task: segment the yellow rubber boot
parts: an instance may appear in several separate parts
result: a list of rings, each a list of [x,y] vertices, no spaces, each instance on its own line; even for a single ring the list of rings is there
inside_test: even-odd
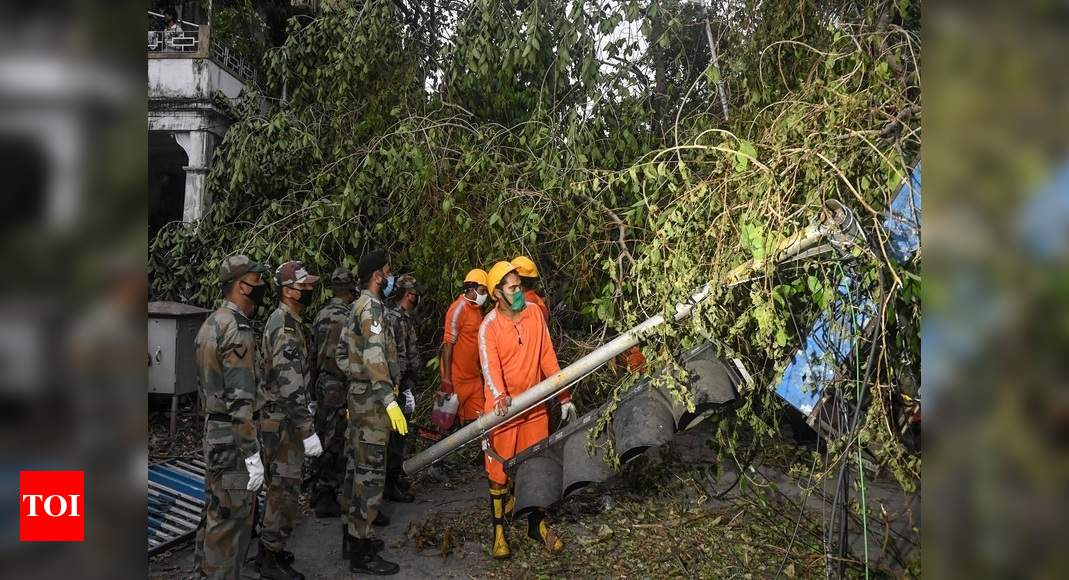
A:
[[[511,520],[515,507],[515,496],[510,493],[507,495],[507,499],[504,506],[504,514],[506,518]]]
[[[545,519],[544,512],[536,511],[529,516],[529,520],[528,535],[533,539],[542,543],[546,550],[552,553],[560,552],[564,546],[563,542],[559,535],[546,524]]]
[[[501,489],[490,489],[493,520],[494,540],[492,551],[492,556],[497,559],[502,559],[510,557],[511,553],[505,534],[504,520],[505,512],[505,497],[507,494],[507,490]]]

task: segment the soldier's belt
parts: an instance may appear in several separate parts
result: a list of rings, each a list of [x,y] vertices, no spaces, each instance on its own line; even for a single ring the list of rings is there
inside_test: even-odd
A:
[[[212,421],[229,422],[233,420],[230,414],[224,413],[210,413],[207,415],[207,419]]]
[[[290,418],[286,417],[275,418],[268,415],[262,415],[257,419],[258,423],[258,431],[268,433],[278,432],[284,430],[291,422]]]

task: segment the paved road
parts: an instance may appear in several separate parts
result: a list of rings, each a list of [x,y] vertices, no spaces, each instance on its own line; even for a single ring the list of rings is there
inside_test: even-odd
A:
[[[425,479],[417,482],[413,489],[417,499],[411,504],[386,503],[386,511],[391,517],[391,526],[376,529],[376,533],[386,542],[385,557],[401,564],[401,572],[392,578],[405,579],[446,578],[468,578],[486,569],[491,561],[482,543],[470,541],[454,550],[447,558],[443,558],[438,548],[417,549],[416,541],[406,535],[411,523],[422,523],[431,515],[447,520],[480,517],[489,520],[486,480],[479,468],[465,466],[451,470],[454,474],[447,483],[436,483]],[[348,562],[341,559],[340,518],[316,519],[310,512],[297,525],[289,547],[296,557],[295,568],[310,579],[355,577],[348,571]],[[191,542],[168,558],[150,564],[150,578],[191,577],[193,553]],[[250,563],[245,574],[247,578],[256,578]]]

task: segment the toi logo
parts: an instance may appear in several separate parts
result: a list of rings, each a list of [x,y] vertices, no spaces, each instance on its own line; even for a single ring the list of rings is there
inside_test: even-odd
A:
[[[20,542],[46,541],[79,542],[84,541],[84,471],[20,471]]]

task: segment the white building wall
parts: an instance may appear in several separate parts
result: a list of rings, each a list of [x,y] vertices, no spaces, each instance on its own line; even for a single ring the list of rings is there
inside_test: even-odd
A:
[[[208,100],[213,91],[219,91],[228,98],[237,98],[245,86],[239,79],[210,59],[200,58],[149,58],[148,63],[148,98],[154,99]]]
[[[206,186],[206,180],[214,148],[225,132],[228,122],[218,108],[211,103],[211,94],[218,92],[230,99],[238,98],[246,86],[237,77],[211,59],[175,55],[171,57],[156,56],[148,59],[149,130],[165,132],[171,135],[187,154],[190,163],[182,168],[186,174],[183,221],[191,223],[203,217],[210,203]]]

